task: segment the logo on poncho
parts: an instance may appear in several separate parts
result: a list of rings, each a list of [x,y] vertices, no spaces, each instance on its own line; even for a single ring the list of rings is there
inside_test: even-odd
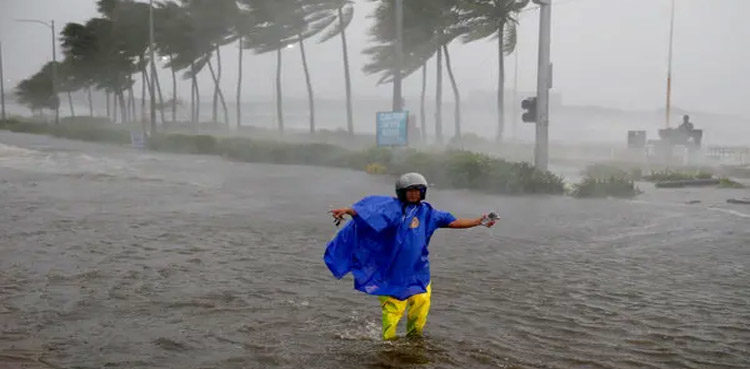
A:
[[[411,222],[410,224],[410,228],[413,229],[418,228],[420,224],[419,219],[416,217],[414,217]]]

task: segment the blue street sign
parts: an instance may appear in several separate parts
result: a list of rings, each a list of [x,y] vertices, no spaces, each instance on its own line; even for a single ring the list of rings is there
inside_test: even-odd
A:
[[[402,112],[378,112],[376,122],[377,126],[376,131],[377,146],[408,146],[408,111],[404,111]]]

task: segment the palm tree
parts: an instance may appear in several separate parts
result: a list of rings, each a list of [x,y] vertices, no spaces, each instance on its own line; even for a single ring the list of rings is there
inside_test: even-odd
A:
[[[225,124],[229,125],[227,106],[220,85],[222,70],[220,47],[234,41],[238,36],[235,30],[239,9],[235,0],[182,0],[193,22],[196,32],[194,33],[195,39],[205,58],[214,83],[213,114],[213,120],[217,122],[217,103],[221,102],[224,114]],[[215,69],[211,60],[214,54],[217,59],[217,65]]]
[[[62,40],[63,52],[73,65],[78,66],[74,69],[82,71],[78,77],[86,84],[94,85],[98,88],[115,95],[115,99],[119,99],[119,104],[123,122],[127,120],[127,114],[125,107],[124,93],[133,83],[131,76],[136,69],[135,58],[126,48],[112,20],[104,18],[94,18],[87,21],[85,25],[70,23],[65,27],[62,33]]]
[[[351,22],[354,13],[353,0],[323,0],[324,7],[322,11],[329,13],[329,18],[333,16],[333,21],[339,22],[331,22],[325,30],[318,43],[323,43],[331,39],[337,35],[341,35],[346,98],[347,120],[347,130],[350,135],[354,135],[353,124],[353,114],[351,84],[350,71],[348,53],[348,47],[346,37],[346,29]]]
[[[114,40],[118,46],[120,52],[125,56],[131,58],[135,61],[134,71],[140,72],[142,81],[141,114],[145,116],[146,106],[146,91],[152,91],[152,89],[145,89],[146,85],[152,83],[148,75],[147,67],[149,63],[147,56],[147,50],[149,42],[148,27],[148,17],[149,11],[148,4],[136,2],[132,0],[98,0],[99,11],[108,19],[112,21],[113,33],[116,37]],[[155,131],[155,126],[151,126],[151,131]],[[144,118],[144,131],[146,122]],[[123,103],[121,108],[126,107]]]
[[[60,90],[68,92],[68,98],[72,117],[75,116],[71,97],[71,93],[80,89],[86,88],[88,90],[89,102],[89,108],[90,116],[93,116],[93,109],[91,95],[91,86],[94,82],[92,74],[85,61],[79,58],[75,58],[67,54],[64,60],[59,66],[58,75],[58,80],[60,84]],[[66,34],[66,30],[70,34],[75,34],[81,32],[85,32],[85,27],[79,24],[67,24],[62,33],[64,38]],[[70,38],[62,40],[70,43]]]
[[[28,106],[33,112],[40,111],[46,108],[53,110],[57,108],[60,103],[59,99],[53,92],[52,73],[53,63],[49,62],[43,66],[41,70],[29,78],[20,82],[16,89],[16,93],[17,100],[20,104]]]
[[[209,48],[200,42],[199,30],[195,21],[188,9],[173,1],[167,1],[158,4],[156,13],[155,34],[157,49],[161,55],[165,55],[169,57],[168,67],[172,70],[173,78],[173,116],[176,109],[176,81],[174,77],[177,71],[185,70],[182,78],[191,80],[190,123],[196,129],[200,118],[200,93],[197,81],[197,76],[200,71],[207,63],[209,55],[204,52]]]
[[[156,4],[155,15],[155,44],[159,55],[168,57],[167,67],[170,69],[172,77],[172,97],[171,101],[172,115],[172,122],[176,123],[177,97],[177,71],[185,67],[180,68],[178,63],[175,62],[174,58],[183,47],[190,43],[185,36],[190,33],[192,28],[188,19],[186,11],[180,5],[173,1],[161,2]],[[191,115],[195,112],[195,107],[191,104]]]
[[[504,83],[505,79],[504,56],[510,54],[515,48],[517,40],[516,34],[517,14],[528,4],[530,0],[464,0],[461,4],[461,11],[466,31],[461,40],[466,43],[490,37],[498,38],[498,84],[497,103],[498,125],[497,140],[501,141],[503,137],[504,125]]]
[[[459,22],[457,0],[411,0],[404,3],[404,18],[413,20],[404,24],[403,46],[404,50],[404,63],[402,67],[402,77],[406,77],[418,69],[423,68],[428,60],[436,54],[437,69],[435,126],[437,142],[442,142],[442,61],[443,53],[447,50],[442,47],[464,32]],[[375,22],[370,31],[370,35],[377,44],[365,50],[364,53],[371,56],[371,61],[363,67],[366,74],[381,73],[380,83],[384,83],[392,80],[395,58],[393,45],[396,37],[393,24],[393,1],[381,1],[374,14]],[[460,128],[460,105],[456,104],[456,126]],[[458,88],[454,85],[454,92],[458,101]],[[423,87],[426,83],[424,69],[423,70]]]
[[[283,1],[275,0],[276,7],[272,9],[272,21],[283,30],[281,34],[285,39],[280,42],[289,46],[295,44],[299,46],[308,95],[310,133],[315,133],[315,112],[314,93],[305,49],[304,40],[320,33],[325,30],[331,31],[330,27],[337,20],[338,15],[335,11],[345,6],[347,2],[326,0],[297,0]],[[280,100],[280,66],[281,56],[280,49],[277,49],[277,60],[279,64],[277,68],[277,99]]]
[[[353,12],[353,8],[349,1],[337,0],[299,0],[300,7],[303,18],[300,23],[301,29],[297,36],[305,75],[308,94],[310,133],[315,133],[315,113],[314,94],[304,46],[304,40],[322,32],[326,31],[320,42],[322,42],[340,33],[344,35],[339,29],[344,23],[342,7],[349,5],[350,16],[349,21]],[[336,20],[339,20],[338,25],[336,25]]]
[[[238,0],[248,12],[248,17],[254,22],[251,33],[245,36],[245,43],[258,54],[275,51],[277,61],[275,89],[276,95],[276,112],[279,131],[284,133],[283,104],[283,95],[281,86],[282,58],[282,50],[288,46],[296,44],[302,39],[300,35],[304,33],[306,24],[304,15],[300,7],[300,0]]]
[[[242,106],[241,101],[243,77],[243,60],[246,37],[252,30],[255,22],[250,17],[250,12],[244,3],[238,3],[238,13],[236,19],[235,31],[237,35],[238,43],[238,74],[236,94],[236,126],[238,130],[241,126],[242,116],[241,118]]]
[[[72,93],[81,89],[84,87],[85,83],[84,79],[79,76],[80,72],[72,59],[66,58],[62,63],[58,63],[57,73],[58,91],[66,93],[68,101],[71,117],[75,117],[76,116],[72,98]]]

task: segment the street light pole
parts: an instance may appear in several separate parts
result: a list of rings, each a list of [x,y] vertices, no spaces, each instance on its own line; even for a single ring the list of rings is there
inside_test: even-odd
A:
[[[52,91],[55,98],[55,124],[59,124],[59,104],[57,84],[57,77],[58,71],[57,71],[56,48],[56,41],[55,24],[54,19],[49,23],[39,20],[33,19],[18,19],[17,22],[36,23],[41,24],[51,29],[52,43],[52,59],[53,63],[52,68]]]
[[[667,89],[666,104],[666,128],[669,128],[670,124],[671,116],[671,94],[672,72],[673,48],[674,25],[675,15],[675,1],[673,0],[671,2],[671,17],[670,26],[669,41],[668,64]]]
[[[55,28],[55,24],[53,19],[50,26],[52,34],[52,54],[53,58],[52,73],[53,96],[55,97],[55,125],[59,124],[59,106],[60,104],[58,96],[58,73],[56,55],[56,42],[55,35],[56,37]]]
[[[403,59],[403,0],[395,0],[395,27],[396,31],[395,54],[395,66],[393,72],[393,111],[403,111],[402,96],[402,81]]]
[[[154,45],[154,15],[153,0],[150,0],[149,5],[149,42],[151,74],[151,83],[149,84],[150,100],[150,133],[152,134],[156,133],[156,107],[154,86],[156,82],[156,73]]]
[[[2,44],[0,41],[0,104],[2,107],[0,119],[5,120],[6,118],[5,100],[4,85],[3,61],[2,48]]]
[[[534,2],[540,5],[540,22],[539,53],[537,91],[536,143],[535,148],[535,167],[540,170],[547,170],[549,157],[548,148],[549,136],[548,138],[549,118],[549,91],[552,85],[551,76],[550,50],[551,38],[551,0],[534,0]]]

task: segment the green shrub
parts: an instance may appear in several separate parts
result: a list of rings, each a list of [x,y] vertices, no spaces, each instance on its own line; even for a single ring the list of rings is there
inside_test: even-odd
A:
[[[694,180],[697,179],[709,179],[713,178],[713,174],[709,172],[703,170],[685,171],[675,171],[667,169],[660,171],[652,171],[651,174],[644,177],[643,176],[644,180],[655,182],[666,181]]]
[[[611,197],[630,198],[638,195],[640,191],[631,180],[621,177],[611,177],[607,179],[601,179],[590,177],[586,177],[579,183],[574,185],[571,195],[577,198],[592,198]]]
[[[450,188],[475,189],[491,193],[521,194],[522,193],[533,194],[537,193],[560,194],[564,192],[563,179],[549,172],[542,172],[526,163],[512,163],[483,154],[457,150],[430,154],[410,150],[395,158],[389,170],[394,174],[415,171],[422,173],[432,182],[441,187]]]
[[[65,118],[58,124],[52,124],[31,122],[11,121],[5,121],[0,124],[0,128],[9,130],[13,132],[40,134],[48,134],[57,137],[89,141],[126,144],[130,142],[130,134],[128,130],[109,125],[102,125],[101,121],[93,120],[86,120],[82,121]]]
[[[7,120],[0,123],[0,128],[11,131],[11,132],[24,133],[40,134],[49,133],[49,129],[47,123],[38,123],[22,122],[14,120]]]
[[[130,132],[127,130],[108,127],[92,127],[87,125],[71,124],[62,124],[58,125],[48,125],[51,135],[58,137],[87,141],[126,144],[131,142]]]
[[[641,168],[631,168],[626,170],[619,166],[611,164],[598,163],[587,166],[583,173],[584,177],[589,177],[597,179],[620,178],[627,178],[635,181],[643,179]]]
[[[206,135],[168,134],[157,134],[148,138],[147,143],[148,148],[152,150],[178,153],[199,154],[217,154],[217,140],[214,136]]]
[[[75,117],[64,117],[60,119],[60,124],[79,124],[95,126],[109,126],[113,125],[111,119],[106,117],[98,117],[80,116]]]
[[[720,188],[724,188],[743,189],[747,187],[741,183],[732,180],[728,178],[720,178],[719,186]]]

